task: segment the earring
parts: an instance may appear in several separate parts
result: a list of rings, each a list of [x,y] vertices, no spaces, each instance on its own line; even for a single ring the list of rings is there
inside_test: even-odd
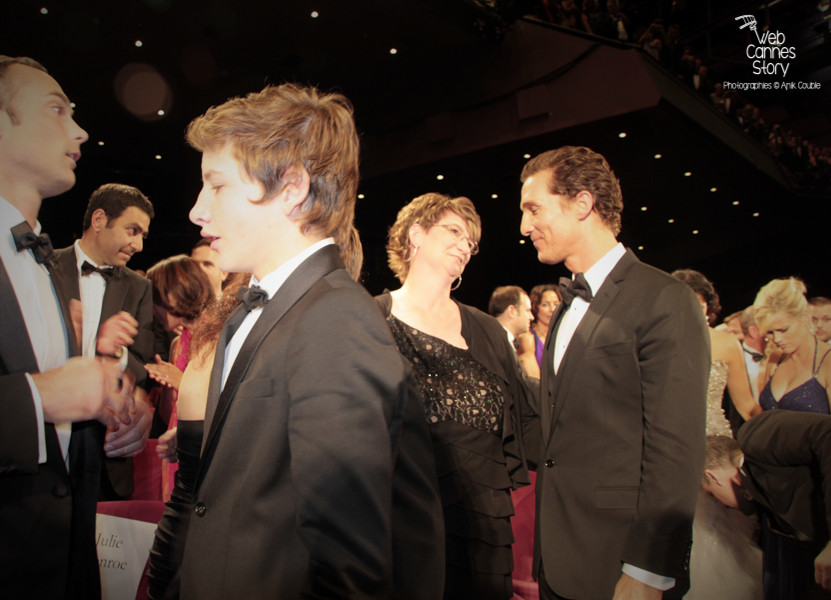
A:
[[[454,291],[460,287],[462,280],[462,276],[460,275],[454,285],[450,288],[452,292],[453,291]]]

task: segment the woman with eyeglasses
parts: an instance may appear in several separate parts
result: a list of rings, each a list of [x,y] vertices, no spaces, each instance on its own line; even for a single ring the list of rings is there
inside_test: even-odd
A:
[[[516,355],[501,325],[487,314],[453,300],[450,293],[460,285],[466,264],[477,253],[482,224],[470,199],[430,193],[418,197],[401,209],[389,233],[387,248],[389,264],[403,286],[377,298],[401,353],[410,363],[421,392],[426,417],[430,427],[439,476],[446,530],[446,567],[445,598],[506,599],[512,597],[512,535],[510,517],[514,513],[509,490],[529,483],[522,449],[522,416],[529,401]]]

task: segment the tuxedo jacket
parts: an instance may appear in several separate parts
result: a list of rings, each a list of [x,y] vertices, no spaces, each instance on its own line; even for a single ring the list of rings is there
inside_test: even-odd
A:
[[[100,588],[95,543],[95,515],[100,475],[104,427],[93,421],[73,424],[69,453],[70,470],[65,466],[54,425],[46,422],[44,429],[48,461],[38,465],[38,426],[30,387],[24,374],[40,372],[21,311],[4,265],[0,261],[0,414],[0,551],[0,598],[99,598]],[[65,327],[70,355],[78,355],[78,345],[71,327]],[[64,323],[70,322],[68,313],[63,313]],[[59,289],[53,270],[53,284]]]
[[[543,445],[538,472],[535,570],[542,564],[548,585],[560,596],[583,599],[612,597],[623,562],[676,580],[676,587],[683,589],[687,579],[692,523],[704,457],[706,392],[710,365],[709,336],[699,304],[687,285],[641,262],[628,250],[595,294],[566,351],[556,376],[553,369],[556,329],[565,306],[558,307],[547,335],[542,365],[540,409]]]
[[[136,386],[148,387],[150,382],[144,365],[153,360],[153,303],[151,282],[128,268],[121,267],[115,269],[113,277],[106,285],[98,326],[122,310],[132,315],[138,322],[138,332],[132,345],[128,347],[128,362],[127,366],[136,378]],[[80,300],[80,288],[76,254],[74,245],[55,251],[54,259],[55,285],[61,287],[60,296],[64,313],[68,314],[69,299]],[[105,458],[104,463],[105,473],[113,490],[119,498],[125,498],[133,492],[133,466],[131,458]]]
[[[434,462],[425,419],[406,366],[372,298],[345,272],[336,247],[330,244],[306,259],[271,298],[242,346],[220,395],[219,391],[226,343],[246,313],[243,306],[231,315],[220,337],[211,379],[201,462],[193,493],[193,507],[181,570],[181,598],[205,600],[228,598],[440,598],[443,587],[444,533]]]
[[[831,529],[831,416],[797,411],[769,410],[751,419],[739,430],[737,438],[745,457],[740,474],[745,489],[749,491],[754,501],[763,507],[772,518],[773,529],[782,534],[823,547],[828,542]]]

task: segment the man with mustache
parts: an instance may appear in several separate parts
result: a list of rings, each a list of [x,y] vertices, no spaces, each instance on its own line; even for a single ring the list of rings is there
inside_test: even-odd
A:
[[[152,288],[148,280],[125,266],[133,255],[141,252],[155,211],[148,198],[136,187],[110,182],[99,187],[90,197],[83,221],[84,233],[73,245],[55,252],[56,267],[60,272],[65,298],[79,300],[83,323],[79,341],[83,356],[122,354],[121,346],[106,349],[95,342],[98,332],[113,333],[127,351],[127,366],[136,379],[138,417],[130,431],[116,431],[107,441],[120,451],[116,456],[105,458],[100,500],[116,500],[125,498],[133,492],[133,472],[131,456],[142,449],[149,432],[153,416],[144,392],[150,383],[144,365],[153,358],[153,311]]]

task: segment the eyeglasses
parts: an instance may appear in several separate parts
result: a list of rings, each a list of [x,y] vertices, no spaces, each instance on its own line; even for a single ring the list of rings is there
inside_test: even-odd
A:
[[[465,241],[469,249],[470,254],[473,255],[477,254],[479,250],[479,244],[473,241],[456,225],[438,224],[437,225],[447,230],[456,241]]]

